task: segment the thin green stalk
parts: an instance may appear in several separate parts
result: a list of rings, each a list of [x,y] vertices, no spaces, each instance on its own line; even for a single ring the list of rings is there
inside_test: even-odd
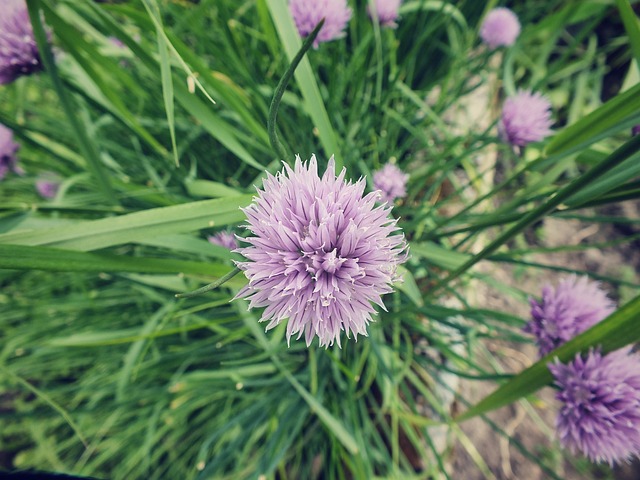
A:
[[[78,426],[73,420],[66,410],[45,393],[27,381],[12,372],[1,364],[0,369],[4,374],[23,386],[39,398],[48,404],[62,416],[80,440],[84,447],[88,449],[88,443]]]
[[[325,23],[323,18],[305,40],[301,48],[291,62],[287,70],[280,80],[275,90],[270,106],[267,126],[270,143],[278,155],[284,160],[289,157],[287,150],[279,139],[276,129],[276,123],[277,115],[282,98],[288,84],[293,76],[298,65],[315,40],[320,30]]]
[[[440,282],[436,286],[431,292],[431,295],[465,272],[474,265],[494,252],[509,240],[530,225],[546,215],[552,212],[567,199],[597,178],[625,160],[640,149],[640,136],[636,136],[612,153],[609,157],[587,172],[574,180],[568,185],[560,190],[546,202],[523,216],[521,220],[507,230],[476,255],[471,258]]]
[[[85,126],[79,120],[72,102],[65,89],[59,76],[47,36],[40,15],[40,0],[27,0],[28,10],[39,52],[46,71],[48,72],[52,80],[53,86],[59,98],[64,111],[76,136],[82,155],[86,158],[88,166],[106,200],[111,204],[118,204],[115,193],[110,184],[101,162],[99,153],[95,145],[90,139]]]
[[[178,294],[174,294],[176,298],[189,298],[197,296],[208,292],[217,288],[238,274],[241,270],[237,267],[216,281],[212,283],[193,291]]]

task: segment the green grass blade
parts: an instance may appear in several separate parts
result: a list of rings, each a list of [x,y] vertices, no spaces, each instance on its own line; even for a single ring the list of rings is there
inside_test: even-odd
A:
[[[40,0],[27,1],[28,10],[37,44],[45,69],[50,75],[54,89],[58,96],[65,114],[78,141],[78,145],[87,162],[89,168],[105,198],[110,204],[118,204],[117,200],[101,161],[97,147],[91,138],[85,127],[76,114],[76,110],[61,81],[48,39],[40,17]]]
[[[310,393],[286,370],[282,371],[294,388],[307,403],[311,409],[325,425],[330,432],[334,435],[350,453],[354,455],[358,454],[359,449],[356,441],[352,434],[345,428],[342,422],[335,417],[319,402],[317,398]]]
[[[237,190],[222,183],[206,180],[197,179],[195,180],[191,180],[185,183],[188,192],[191,196],[217,198],[242,195],[242,193]]]
[[[243,221],[244,213],[239,209],[251,203],[252,195],[244,195],[222,199],[207,200],[172,206],[152,209],[120,216],[84,222],[73,225],[21,232],[14,232],[0,235],[0,244],[38,245],[85,251],[94,250],[134,242],[152,237],[192,231],[215,226],[222,226]]]
[[[64,419],[74,432],[86,449],[88,442],[78,426],[73,420],[71,416],[63,407],[53,400],[50,396],[40,389],[31,384],[31,383],[15,374],[3,365],[0,365],[0,372],[1,372],[30,391],[37,397],[46,403],[59,413]]]
[[[331,124],[310,63],[307,58],[303,58],[295,72],[295,77],[304,99],[306,106],[306,111],[313,120],[314,124],[318,130],[320,141],[327,156],[335,155],[336,167],[339,171],[343,164],[342,156],[338,144],[337,137]],[[301,48],[302,42],[290,13],[286,0],[267,0],[267,5],[290,63]],[[312,131],[307,133],[312,136]]]
[[[127,107],[120,92],[115,91],[111,86],[113,78],[108,81],[109,75],[128,80],[127,85],[134,81],[128,75],[127,70],[120,68],[117,72],[112,71],[118,67],[115,60],[109,62],[107,58],[101,57],[96,47],[77,34],[77,28],[74,28],[74,21],[82,21],[75,11],[65,6],[60,7],[60,15],[46,4],[42,6],[46,13],[48,23],[54,28],[57,37],[65,52],[70,53],[81,68],[75,68],[70,72],[66,72],[69,77],[64,79],[78,86],[92,82],[94,89],[83,88],[84,92],[91,100],[99,103],[108,111],[126,125],[158,153],[164,156],[169,154],[165,148],[143,127],[135,116]]]
[[[507,382],[454,420],[460,422],[508,404],[533,392],[550,383],[552,378],[547,366],[556,357],[562,362],[566,362],[573,358],[576,353],[585,351],[591,346],[600,346],[604,353],[618,349],[640,340],[640,295],[639,295],[609,317],[555,350],[518,375]]]
[[[203,275],[222,278],[232,270],[230,266],[218,263],[177,260],[164,258],[119,256],[65,250],[48,247],[0,244],[0,269],[64,271],[85,272],[121,272],[167,274],[184,274]],[[245,282],[241,279],[231,285],[242,286]]]
[[[173,83],[169,53],[161,18],[159,8],[155,0],[143,0],[143,3],[156,29],[157,43],[160,56],[161,78],[164,103],[171,140],[174,159],[176,166],[179,166],[179,159],[177,149],[175,128]]]
[[[607,172],[600,178],[570,197],[565,203],[572,208],[591,201],[597,200],[610,192],[618,192],[618,188],[629,182],[629,179],[637,178],[640,174],[640,151],[632,155],[623,162]]]
[[[608,136],[626,126],[630,127],[635,124],[640,123],[640,83],[613,98],[588,115],[582,118],[574,124],[569,126],[557,134],[547,146],[546,153],[550,155],[562,154],[566,155],[579,150]]]
[[[616,0],[616,3],[627,34],[629,38],[630,45],[632,53],[636,60],[636,64],[640,67],[640,40],[640,27],[638,19],[631,6],[629,0]]]
[[[526,214],[517,222],[500,235],[480,252],[455,270],[438,285],[438,287],[445,285],[465,272],[471,267],[494,252],[512,238],[530,225],[546,215],[552,212],[566,200],[609,171],[636,153],[640,148],[640,136],[636,136],[623,145],[588,171],[554,194],[544,203]]]

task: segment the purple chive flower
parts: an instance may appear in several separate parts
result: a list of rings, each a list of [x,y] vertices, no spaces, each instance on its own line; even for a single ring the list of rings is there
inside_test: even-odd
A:
[[[300,36],[305,37],[309,35],[324,17],[325,22],[314,42],[314,48],[318,47],[319,43],[334,40],[342,37],[345,35],[344,31],[352,15],[352,11],[348,6],[346,0],[290,0],[289,7]]]
[[[126,48],[126,46],[124,42],[123,42],[118,38],[113,36],[109,36],[108,39],[112,46],[122,49]]]
[[[243,240],[252,246],[236,249],[249,261],[236,263],[250,281],[236,296],[250,299],[250,307],[266,307],[260,321],[268,321],[267,331],[288,318],[286,333],[288,342],[295,333],[298,339],[304,334],[308,347],[317,334],[321,347],[340,343],[341,330],[348,336],[367,335],[366,327],[376,312],[372,303],[384,308],[381,296],[392,291],[391,283],[397,280],[397,266],[407,259],[405,235],[392,234],[400,229],[389,215],[391,207],[375,206],[378,192],[363,195],[366,184],[363,178],[354,183],[345,180],[345,168],[336,178],[334,158],[330,159],[324,175],[318,176],[315,154],[308,162],[302,162],[297,155],[294,169],[287,165],[275,176],[268,174],[253,203],[243,210],[247,216],[249,229],[253,235]]]
[[[579,353],[573,361],[564,366],[557,360],[549,368],[555,379],[555,384],[561,389],[556,398],[563,403],[556,420],[556,430],[561,444],[574,454],[579,451],[593,461],[598,462],[605,461],[612,465],[614,462],[627,461],[632,457],[640,455],[640,355],[631,352],[631,348],[624,348],[605,355],[592,350],[583,358]]]
[[[4,178],[9,171],[13,171],[15,173],[22,173],[22,170],[17,165],[17,152],[20,147],[21,146],[13,141],[13,131],[0,123],[0,181]]]
[[[377,18],[381,26],[394,28],[397,26],[396,21],[398,17],[400,5],[402,0],[375,0]],[[373,13],[369,7],[367,7],[367,11],[370,17],[373,18]]]
[[[60,182],[54,178],[54,176],[50,174],[46,174],[46,175],[39,179],[35,182],[35,186],[36,190],[41,197],[45,199],[52,199],[56,196],[60,186]]]
[[[514,44],[520,33],[521,27],[517,17],[513,11],[503,7],[492,9],[485,17],[480,28],[480,35],[483,41],[491,48],[495,48],[501,46],[510,46]]]
[[[399,167],[391,163],[386,163],[383,168],[373,173],[374,188],[381,191],[381,200],[392,204],[396,198],[401,198],[406,196],[406,184],[410,175],[404,173]]]
[[[548,285],[543,288],[541,302],[530,298],[532,320],[527,324],[524,330],[536,337],[541,357],[545,356],[551,351],[594,325],[609,316],[615,309],[615,304],[606,295],[597,282],[592,282],[586,276],[580,277],[573,275],[560,281],[555,289]]]
[[[208,237],[208,241],[213,244],[232,250],[236,249],[238,246],[234,233],[224,231],[220,232]]]
[[[551,116],[551,105],[548,99],[540,94],[527,91],[519,91],[516,95],[507,98],[504,103],[501,120],[498,127],[501,137],[512,145],[522,146],[541,140],[551,133],[550,127],[552,123]]]
[[[25,0],[3,0],[1,9],[0,22],[0,84],[7,84],[12,82],[20,76],[32,74],[43,69],[29,17]]]

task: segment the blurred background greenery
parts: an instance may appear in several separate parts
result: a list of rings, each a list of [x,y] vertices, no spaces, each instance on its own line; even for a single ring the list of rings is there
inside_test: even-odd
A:
[[[349,1],[354,13],[345,38],[309,51],[283,97],[276,126],[290,156],[317,154],[323,166],[332,154],[352,179],[368,176],[391,159],[410,175],[407,197],[393,207],[412,249],[404,279],[364,338],[325,350],[296,341],[288,349],[281,326],[267,334],[243,301],[229,302],[245,280],[239,276],[203,297],[176,300],[173,295],[213,281],[230,271],[238,255],[208,242],[206,236],[227,229],[242,235],[243,212],[265,171],[278,172],[282,163],[270,146],[266,125],[274,89],[300,44],[285,0],[139,0],[97,3],[86,0],[29,0],[51,37],[48,71],[0,87],[0,122],[14,130],[24,175],[9,174],[0,185],[0,468],[49,470],[105,478],[463,478],[504,478],[459,425],[445,423],[470,405],[456,378],[493,389],[496,381],[504,385],[520,370],[509,369],[487,344],[526,350],[533,343],[523,332],[528,296],[539,296],[542,284],[521,278],[552,278],[575,271],[603,281],[620,305],[632,302],[624,317],[587,339],[608,349],[637,340],[637,244],[640,233],[636,202],[640,195],[638,139],[631,138],[631,127],[640,123],[639,38],[636,2],[597,0],[523,0],[504,3],[519,15],[523,30],[515,46],[491,52],[477,37],[480,18],[499,2],[406,0],[396,29],[380,28],[367,17],[365,0]],[[553,105],[554,133],[548,140],[517,151],[499,139],[496,127],[503,99],[522,88],[546,93]],[[481,423],[516,449],[530,478],[607,478],[612,470],[565,456],[547,434],[541,446],[519,440],[506,426],[485,416]],[[543,364],[537,364],[516,393],[499,393],[475,413],[481,414],[520,397],[534,428],[549,432],[534,392],[550,381]],[[615,249],[629,253],[627,269],[600,270],[556,255]],[[62,181],[54,199],[41,199],[33,185],[45,174]],[[553,245],[544,241],[550,221],[566,235]],[[511,300],[505,304],[490,303],[476,297],[484,290]],[[601,235],[581,239],[576,225],[596,225]],[[470,459],[465,471],[452,468],[463,454]],[[566,359],[583,345],[567,345]]]

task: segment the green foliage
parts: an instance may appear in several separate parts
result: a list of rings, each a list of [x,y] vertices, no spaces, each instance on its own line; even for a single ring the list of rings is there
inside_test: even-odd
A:
[[[0,185],[0,449],[4,454],[0,468],[35,468],[112,479],[307,478],[448,478],[452,440],[466,450],[480,476],[495,474],[457,423],[519,399],[543,429],[531,407],[532,393],[550,383],[547,363],[556,355],[564,359],[597,344],[609,350],[638,340],[638,278],[630,267],[618,276],[555,262],[553,254],[628,246],[638,241],[637,218],[614,210],[621,202],[640,199],[639,166],[640,137],[630,138],[630,128],[640,122],[640,88],[632,57],[638,58],[638,24],[627,2],[536,0],[512,2],[524,28],[513,48],[490,52],[477,39],[480,19],[498,2],[405,0],[396,30],[372,25],[363,0],[348,1],[354,12],[345,38],[306,52],[284,92],[277,85],[302,45],[285,0],[235,0],[95,2],[87,0],[29,0],[29,11],[46,71],[0,87],[0,122],[14,130],[25,175],[8,175]],[[323,168],[332,154],[351,179],[368,176],[391,159],[410,175],[407,196],[392,209],[410,244],[411,258],[402,269],[405,280],[389,295],[368,336],[325,350],[294,340],[287,346],[284,324],[267,333],[244,301],[232,299],[246,281],[241,274],[196,298],[174,296],[228,276],[238,255],[208,242],[205,236],[226,228],[241,236],[244,212],[263,176],[314,152]],[[606,282],[612,293],[630,301],[614,315],[521,372],[506,369],[485,344],[507,344],[517,350],[532,342],[523,332],[527,298],[540,295],[541,285],[520,284],[520,278],[541,273],[583,273]],[[499,140],[496,127],[504,97],[526,87],[548,94],[554,106],[554,135],[517,152]],[[544,221],[568,223],[577,220],[609,230],[608,236],[594,241],[573,237],[563,244],[539,247],[532,237],[545,235]],[[564,454],[539,454],[484,416],[487,427],[506,439],[549,478],[559,478]],[[473,407],[459,391],[458,380],[501,383],[495,392]],[[34,182],[46,171],[64,179],[54,200],[43,200],[34,191]],[[522,307],[517,311],[477,301],[486,290]],[[613,16],[625,29],[619,38],[601,38],[597,32]],[[477,98],[484,99],[485,123],[466,119]],[[613,71],[624,86],[609,99],[603,92]],[[286,159],[269,144],[276,133],[288,150]],[[633,236],[615,234],[620,227],[635,228]],[[454,417],[454,401],[465,410]]]

